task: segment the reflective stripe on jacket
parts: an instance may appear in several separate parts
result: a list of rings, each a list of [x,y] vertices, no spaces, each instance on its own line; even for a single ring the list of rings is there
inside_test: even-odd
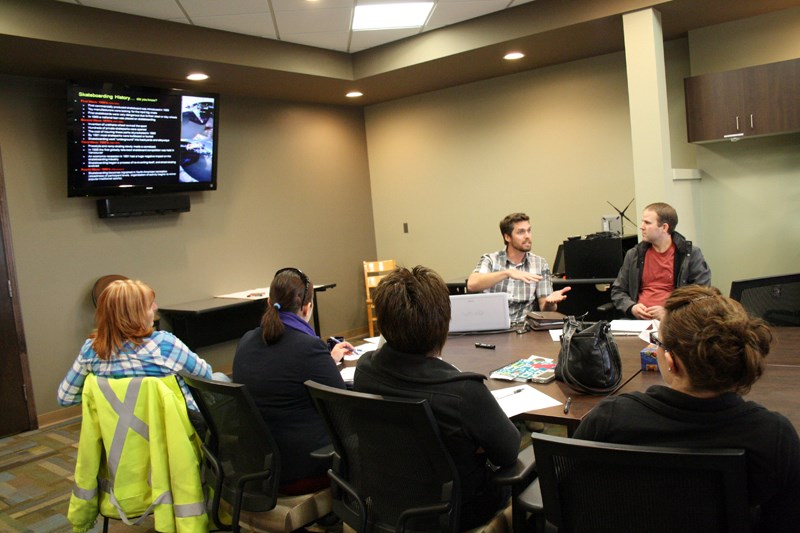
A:
[[[122,519],[128,525],[136,523],[128,517],[143,517],[153,513],[155,520],[155,529],[164,533],[208,531],[208,524],[200,475],[199,440],[189,420],[183,396],[175,376],[108,379],[90,374],[85,381],[82,402],[82,420],[73,492],[70,499],[68,517],[75,533],[83,533],[92,528],[98,514]]]

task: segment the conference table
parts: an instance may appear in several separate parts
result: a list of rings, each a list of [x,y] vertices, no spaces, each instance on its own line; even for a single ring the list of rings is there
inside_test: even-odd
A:
[[[554,341],[546,331],[532,331],[521,334],[514,332],[483,335],[449,336],[441,357],[464,371],[478,372],[487,376],[494,370],[520,359],[535,355],[557,360],[560,344]],[[800,395],[795,391],[800,379],[800,328],[771,328],[775,337],[763,376],[753,387],[746,399],[754,400],[771,410],[780,412],[789,418],[796,428],[800,428]],[[557,406],[520,414],[518,418],[548,423],[565,425],[570,436],[588,412],[603,399],[605,395],[589,395],[578,393],[559,380],[546,384],[528,384],[563,404]],[[636,336],[615,336],[622,363],[622,379],[619,387],[613,394],[636,391],[644,391],[651,385],[664,383],[659,372],[641,370],[640,352],[647,344]],[[515,386],[520,383],[487,378],[486,384],[492,390]],[[495,349],[485,349],[474,346],[477,342],[495,345]],[[564,403],[571,397],[569,413],[564,413]]]
[[[242,297],[235,298],[227,296],[215,297],[160,307],[158,312],[168,320],[172,332],[193,350],[218,343],[238,339],[246,332],[258,326],[264,313],[267,299],[267,293],[261,292],[242,291]],[[313,302],[312,310],[315,333],[320,336],[320,321],[318,313],[317,294],[336,287],[336,283],[314,284],[312,296]]]
[[[744,399],[755,401],[770,410],[779,412],[788,418],[796,429],[800,428],[800,395],[797,391],[800,383],[800,327],[772,327],[774,340],[771,346],[770,354],[766,357],[766,367],[762,376],[753,386]],[[618,389],[617,393],[621,393],[646,390],[651,385],[662,383],[659,372],[641,372]]]

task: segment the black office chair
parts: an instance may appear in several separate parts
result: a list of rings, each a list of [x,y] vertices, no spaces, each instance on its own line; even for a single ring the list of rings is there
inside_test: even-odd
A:
[[[330,432],[335,451],[333,465],[329,473],[332,480],[333,510],[345,524],[358,532],[433,531],[451,532],[461,530],[459,526],[460,485],[458,472],[440,436],[438,426],[427,400],[393,398],[341,390],[307,380],[306,385]],[[517,495],[534,476],[532,451],[529,446],[521,455],[517,465],[500,471],[495,477],[495,482],[518,487]],[[484,531],[507,531],[508,517],[499,513]]]
[[[730,298],[740,302],[750,315],[761,318],[773,326],[800,326],[800,273],[794,274],[733,281],[730,290]]]
[[[731,533],[751,531],[751,526],[747,495],[747,476],[744,450],[738,449],[690,449],[609,444],[533,433],[532,438],[538,477],[519,497],[515,504],[533,513],[537,519],[539,530],[563,533],[582,531],[618,533],[634,532]]]
[[[208,425],[206,440],[202,447],[205,461],[204,469],[205,481],[213,491],[211,517],[218,529],[240,531],[240,524],[257,531],[282,532],[288,533],[320,519],[332,511],[330,488],[297,496],[283,496],[278,493],[281,465],[280,453],[268,428],[244,385],[212,381],[183,374],[182,375]],[[230,524],[224,519],[231,516]]]

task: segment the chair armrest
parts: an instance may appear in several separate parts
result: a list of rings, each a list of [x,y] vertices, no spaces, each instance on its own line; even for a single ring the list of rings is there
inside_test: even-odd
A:
[[[539,479],[535,479],[522,493],[517,496],[515,503],[519,505],[524,510],[535,514],[543,512],[543,503]]]
[[[328,445],[313,451],[309,454],[312,458],[320,460],[330,460],[332,461],[335,454],[334,446],[331,444]]]
[[[614,311],[615,308],[613,303],[611,302],[607,302],[597,307],[597,310],[601,312],[608,313]]]
[[[528,446],[520,451],[516,463],[513,465],[499,469],[492,474],[492,482],[498,485],[510,485],[517,489],[523,488],[529,484],[536,478],[535,463],[535,457],[532,445]]]

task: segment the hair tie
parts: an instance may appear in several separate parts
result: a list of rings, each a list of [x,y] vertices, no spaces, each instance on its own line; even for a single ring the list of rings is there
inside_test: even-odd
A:
[[[272,305],[278,310],[282,309],[281,308],[281,305],[277,302]]]

